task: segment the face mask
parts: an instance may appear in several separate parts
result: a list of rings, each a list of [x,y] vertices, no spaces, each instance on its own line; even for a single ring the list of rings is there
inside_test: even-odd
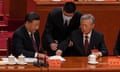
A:
[[[64,18],[67,20],[71,20],[72,18],[72,16],[65,16],[64,14]]]

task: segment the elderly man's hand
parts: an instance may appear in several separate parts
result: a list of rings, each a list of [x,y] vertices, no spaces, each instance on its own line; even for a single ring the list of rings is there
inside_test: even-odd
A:
[[[40,53],[38,53],[37,56],[38,59],[42,59],[47,58],[49,57],[44,54]]]
[[[62,54],[62,50],[58,50],[56,51],[56,55],[57,55],[61,56]]]
[[[70,39],[68,46],[68,47],[72,47],[73,45],[73,43]]]
[[[56,43],[52,43],[51,42],[50,47],[53,51],[56,51],[58,46],[58,44]]]

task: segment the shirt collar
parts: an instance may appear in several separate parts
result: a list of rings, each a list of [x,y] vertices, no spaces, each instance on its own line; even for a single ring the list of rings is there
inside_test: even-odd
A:
[[[28,32],[29,35],[31,35],[31,32]]]
[[[88,36],[88,38],[90,38],[92,33],[92,31],[90,32],[86,35],[87,34],[83,34],[83,37]]]
[[[62,14],[63,15],[63,19],[65,23],[65,20],[69,21],[73,18],[72,17],[64,16],[66,15]]]
[[[32,33],[28,31],[29,36],[33,35],[34,37],[34,32],[32,35]]]

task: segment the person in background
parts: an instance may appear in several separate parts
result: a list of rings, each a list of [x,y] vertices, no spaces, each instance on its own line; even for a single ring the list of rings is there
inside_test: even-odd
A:
[[[59,44],[63,41],[67,41],[65,40],[70,36],[71,32],[79,28],[80,20],[80,18],[82,14],[80,12],[76,11],[76,5],[72,2],[67,2],[65,3],[63,8],[56,8],[49,13],[46,23],[45,29],[43,34],[42,39],[43,48],[45,48],[45,51],[46,49],[49,56],[55,55],[57,48],[58,50]],[[69,56],[69,52],[73,51],[70,49],[72,48],[67,48],[64,53],[63,55],[65,56]],[[69,40],[70,45],[72,44]],[[66,44],[68,42],[65,42],[65,43]]]
[[[13,54],[13,55],[18,56],[22,54],[27,57],[33,57],[42,58],[46,56],[42,53],[42,49],[40,47],[40,37],[38,29],[39,29],[40,20],[40,16],[37,14],[33,12],[30,12],[30,13],[26,15],[24,23],[25,24],[21,26],[14,32],[13,37],[13,41],[12,39],[13,45],[13,52],[12,50]]]
[[[114,55],[119,56],[120,54],[120,32],[119,30],[118,36],[114,50]]]
[[[87,56],[91,54],[94,54],[98,57],[102,56],[106,56],[108,53],[108,51],[105,45],[104,41],[104,37],[102,33],[98,32],[94,29],[95,23],[95,19],[93,15],[89,14],[84,14],[81,18],[80,20],[81,24],[79,28],[80,28],[80,29],[73,31],[71,35],[70,39],[73,43],[73,50],[71,54],[74,56]],[[59,48],[56,53],[56,55],[62,55],[62,53],[65,49],[63,48],[67,48],[65,46],[60,48]]]

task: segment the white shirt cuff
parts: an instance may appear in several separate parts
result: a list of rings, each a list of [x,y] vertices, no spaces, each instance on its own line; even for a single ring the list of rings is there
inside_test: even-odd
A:
[[[100,58],[102,55],[102,53],[100,51],[99,54]]]
[[[39,53],[35,52],[35,56],[34,57],[36,58],[38,54]]]

